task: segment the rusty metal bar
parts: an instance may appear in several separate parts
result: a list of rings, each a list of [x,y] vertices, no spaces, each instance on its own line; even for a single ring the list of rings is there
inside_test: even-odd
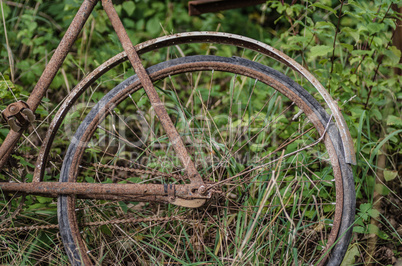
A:
[[[33,113],[39,105],[48,88],[53,80],[60,67],[82,29],[98,0],[85,0],[73,20],[53,55],[29,97],[27,103]],[[0,168],[2,168],[22,134],[23,130],[16,132],[11,130],[0,147]]]
[[[103,200],[114,201],[137,202],[152,202],[167,203],[171,203],[168,197],[164,195],[165,196],[155,195],[146,196],[136,195],[129,195],[107,194],[94,194],[90,193],[88,194],[75,194],[76,198],[79,199]],[[56,198],[61,195],[58,194],[54,194],[50,193],[46,194],[36,193],[33,195],[51,198]],[[22,191],[20,192],[12,192],[14,193],[13,197],[17,197],[26,193]],[[188,201],[192,201],[194,200],[190,200]]]
[[[139,78],[148,97],[160,121],[168,136],[170,141],[184,168],[188,177],[193,184],[203,184],[203,181],[189,155],[182,140],[169,116],[150,79],[144,67],[141,62],[141,60],[125,29],[115,9],[111,0],[101,0],[104,8],[125,51],[130,62]]]
[[[266,0],[246,0],[248,1],[242,0],[199,0],[195,1],[191,1],[188,3],[189,11],[189,15],[193,16],[198,15],[205,13],[212,13],[224,10],[239,8],[256,5],[261,4],[266,2]]]
[[[0,189],[4,192],[23,192],[28,194],[45,195],[53,197],[60,195],[87,195],[88,198],[98,198],[104,196],[112,196],[116,195],[127,196],[133,195],[138,196],[164,196],[188,198],[192,199],[199,198],[206,198],[197,193],[197,188],[192,185],[154,184],[127,184],[105,183],[87,183],[65,182],[51,182],[29,183],[20,183],[2,182],[0,185]]]

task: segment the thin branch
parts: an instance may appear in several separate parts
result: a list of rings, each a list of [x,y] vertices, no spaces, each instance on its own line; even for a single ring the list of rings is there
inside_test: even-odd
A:
[[[339,32],[340,22],[342,15],[342,10],[344,3],[344,1],[341,1],[341,4],[338,17],[338,21],[337,28],[336,28],[334,40],[333,45],[333,52],[331,60],[331,67],[330,74],[334,73],[333,72],[334,61],[335,55],[336,42],[337,36]]]

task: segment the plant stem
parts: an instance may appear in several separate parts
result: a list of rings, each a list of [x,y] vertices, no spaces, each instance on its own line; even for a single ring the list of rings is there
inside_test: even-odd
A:
[[[382,54],[378,60],[378,64],[373,77],[372,81],[374,82],[378,74],[378,72],[383,60],[384,54]],[[369,92],[365,103],[364,108],[365,109],[367,110],[368,105],[370,97],[371,97],[372,89],[373,89],[373,85],[372,84],[369,88]],[[386,48],[387,50],[389,46],[392,42],[396,32],[396,30],[394,30],[393,34],[389,43],[387,44]],[[364,60],[363,58],[362,62]]]
[[[342,10],[344,2],[345,1],[341,1],[341,4],[338,17],[338,21],[336,30],[334,38],[333,47],[333,52],[331,60],[331,67],[330,74],[334,73],[333,72],[334,61],[335,57],[335,53],[336,41],[339,30],[341,17],[342,17]]]
[[[376,35],[372,35],[370,39],[366,44],[364,48],[361,50],[366,50],[370,49],[375,36]],[[358,64],[353,73],[356,74],[357,72],[357,71],[364,60],[367,56],[367,54],[365,54]],[[387,10],[385,14],[379,23],[379,24],[383,23],[384,19],[386,18],[390,9],[392,5],[390,5]],[[379,14],[380,10],[380,8],[377,13],[377,15]],[[375,20],[374,18],[373,23]]]
[[[373,192],[373,203],[372,208],[380,213],[381,211],[381,205],[383,194],[383,184],[385,183],[384,172],[386,165],[387,158],[386,157],[387,147],[387,143],[384,143],[379,152],[377,163],[376,180]],[[367,242],[368,249],[365,262],[367,265],[371,263],[373,259],[375,254],[378,236],[377,236],[379,229],[378,230],[379,221],[380,217],[376,218],[371,218],[370,224],[372,229],[369,233],[368,244]],[[393,105],[392,99],[388,96],[388,101],[384,109],[384,113],[383,115],[384,119],[382,123],[382,130],[380,134],[380,139],[385,137],[387,132],[386,123],[387,118]]]

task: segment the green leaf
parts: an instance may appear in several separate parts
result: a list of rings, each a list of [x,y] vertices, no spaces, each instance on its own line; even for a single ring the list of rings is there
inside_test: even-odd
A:
[[[376,119],[381,120],[382,118],[382,113],[377,109],[372,109],[370,110],[370,114],[372,117],[376,117]]]
[[[350,52],[354,51],[353,50],[353,45],[344,43],[340,43],[341,46],[345,48]]]
[[[22,156],[12,155],[13,158],[18,159],[21,164],[21,165],[26,166],[28,166],[32,168],[35,168],[35,166],[29,162],[23,157]]]
[[[377,155],[379,150],[389,139],[398,134],[402,133],[402,130],[396,130],[388,135],[379,143],[371,154],[370,157],[369,164],[372,164],[373,161],[375,156]]]
[[[9,88],[11,89],[15,86],[14,85],[8,78],[8,76],[4,76],[4,79],[0,80],[0,92],[2,97],[6,97],[5,96]]]
[[[143,180],[139,177],[131,177],[125,180],[127,180],[127,181],[135,183],[139,183]]]
[[[389,236],[384,232],[380,230],[379,229],[376,225],[372,224],[368,224],[368,229],[370,234],[375,234],[381,238],[385,240],[388,240],[389,238]]]
[[[46,208],[46,204],[40,203],[34,203],[36,204],[29,205],[28,210],[34,211],[36,212],[40,210],[41,209]]]
[[[335,209],[335,205],[327,205],[325,206],[324,207],[324,212],[327,212],[325,213],[329,212],[333,212]]]
[[[133,1],[127,1],[122,4],[123,8],[130,17],[134,12],[135,8],[135,5]]]
[[[384,171],[384,178],[386,181],[390,181],[396,178],[398,174],[398,172],[397,171],[385,170]]]
[[[153,35],[155,35],[159,33],[161,29],[160,28],[160,21],[157,17],[153,17],[147,22],[146,27],[147,32],[148,32]]]
[[[361,56],[365,55],[368,56],[372,56],[375,50],[374,49],[372,50],[355,50],[351,52],[352,55],[357,56]]]
[[[346,253],[341,265],[342,266],[354,265],[355,261],[355,257],[360,255],[359,250],[357,246],[358,245],[352,245],[351,247]]]
[[[119,15],[120,16],[121,15],[122,5],[115,5],[115,9],[116,11]]]
[[[384,25],[383,24],[375,23],[369,23],[367,26],[368,31],[369,29],[370,34],[378,33],[379,32],[383,29]]]
[[[113,183],[112,179],[111,178],[107,178],[106,180],[101,183]]]
[[[364,227],[360,226],[354,226],[353,228],[353,232],[359,233],[363,234],[365,231]]]
[[[360,35],[358,31],[349,27],[346,27],[344,28],[340,31],[345,33],[354,39],[356,43],[359,41],[360,37]]]
[[[36,199],[41,203],[49,203],[53,201],[53,199],[51,198],[44,197],[40,196],[36,196]]]
[[[365,204],[361,204],[360,207],[360,212],[365,213],[372,208],[372,204],[370,203],[363,203]]]
[[[381,195],[385,196],[389,195],[390,191],[387,187],[382,184],[375,184],[374,189],[376,191]]]
[[[368,209],[368,214],[373,218],[378,218],[380,214],[380,212],[378,210],[374,209],[370,209],[369,211]]]
[[[85,177],[86,182],[91,183],[95,183],[95,181],[93,177],[89,176]]]
[[[366,110],[364,110],[360,107],[356,106],[357,107],[353,107],[350,109],[350,113],[351,112],[353,116],[360,117],[364,114],[362,113]]]
[[[333,48],[329,46],[324,45],[320,45],[311,48],[311,56],[313,57],[322,56],[326,56],[328,53],[332,52]]]
[[[383,45],[383,39],[379,37],[374,37],[373,40],[374,43],[379,46]]]
[[[122,210],[125,214],[127,214],[128,208],[127,204],[121,201],[118,202]]]
[[[323,9],[324,9],[331,12],[336,15],[336,11],[330,7],[325,5],[321,3],[316,3],[314,4],[313,5],[313,6]]]
[[[393,46],[392,45],[389,49],[384,51],[384,53],[387,57],[390,66],[395,66],[399,63],[401,56],[401,52],[397,47]]]
[[[99,227],[101,228],[100,229],[103,234],[110,236],[112,235],[112,233],[110,229],[107,225],[103,225]]]
[[[389,115],[387,119],[387,125],[390,126],[396,125],[397,126],[402,126],[402,119],[399,117],[393,115]]]
[[[325,29],[330,28],[335,29],[335,27],[331,22],[325,21],[320,21],[316,23],[315,27],[318,29],[320,28]]]

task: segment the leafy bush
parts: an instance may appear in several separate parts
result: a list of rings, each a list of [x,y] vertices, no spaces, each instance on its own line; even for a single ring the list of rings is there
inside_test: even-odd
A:
[[[382,250],[391,249],[393,254],[384,257],[380,252],[371,255],[383,263],[393,263],[394,258],[400,256],[402,243],[400,207],[402,203],[401,197],[402,147],[401,141],[402,129],[402,76],[395,73],[402,71],[400,43],[398,49],[393,42],[396,32],[396,26],[402,15],[394,10],[402,6],[397,0],[347,1],[297,1],[293,4],[270,1],[260,6],[192,17],[187,16],[186,1],[145,1],[116,1],[116,8],[133,42],[137,43],[170,33],[198,30],[226,31],[258,39],[282,51],[300,63],[315,75],[337,101],[347,122],[354,141],[358,164],[354,169],[358,202],[355,229],[356,235],[348,255],[349,262],[358,261],[365,257],[364,249],[356,251],[356,243],[366,246],[365,239],[369,233],[378,234]],[[0,110],[17,99],[26,100],[82,1],[74,0],[59,0],[55,1],[1,1],[2,25],[0,29]],[[121,46],[99,3],[58,74],[53,82],[46,97],[37,112],[37,119],[42,125],[36,133],[42,136],[57,105],[80,80],[93,69],[122,50]],[[23,251],[29,252],[17,262],[39,259],[42,249],[54,249],[47,254],[49,261],[67,261],[62,251],[54,255],[55,250],[62,250],[59,240],[54,240],[55,231],[20,233],[1,253],[1,261]],[[23,208],[24,218],[13,218],[19,226],[37,219],[43,219],[50,223],[56,223],[54,200],[27,196],[25,202],[21,199],[8,205],[9,199],[5,197],[0,202],[0,208],[11,212]],[[5,179],[15,175],[27,180],[32,179],[34,158],[40,146],[40,137],[34,137],[31,144],[24,142],[3,175]],[[133,74],[128,64],[124,63],[100,79],[79,101],[85,106],[97,101],[109,90],[125,78]],[[56,180],[58,176],[63,154],[68,144],[69,138],[59,131],[59,138],[55,140],[52,156],[53,164],[47,171],[46,180]],[[183,48],[186,54],[204,54],[208,52],[225,55],[231,53],[231,48],[188,45]],[[147,66],[164,60],[175,52],[164,50],[143,56]],[[35,245],[31,248],[20,249],[19,243],[23,239]],[[0,128],[0,139],[4,140],[9,128],[3,124]],[[69,120],[79,120],[80,114],[71,112]],[[287,73],[288,69],[273,62],[273,66]],[[386,159],[382,165],[377,162],[381,153]],[[318,94],[307,86],[308,90],[318,98]],[[19,169],[7,170],[13,165],[18,165]],[[4,224],[9,224],[11,220],[5,220]],[[353,257],[360,254],[359,260]],[[382,207],[378,210],[378,201]],[[381,221],[375,224],[372,220]]]

